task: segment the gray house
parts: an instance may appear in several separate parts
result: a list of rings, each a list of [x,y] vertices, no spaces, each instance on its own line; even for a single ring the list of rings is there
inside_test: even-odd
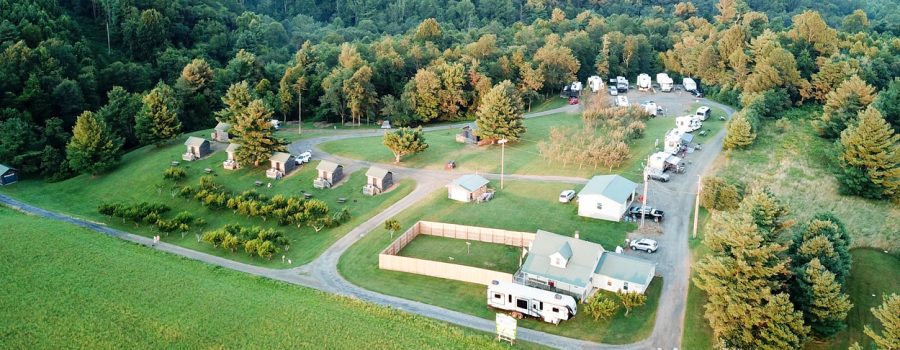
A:
[[[297,164],[294,156],[288,153],[282,152],[275,152],[270,158],[271,168],[267,170],[266,175],[268,178],[279,179],[285,176],[295,169]]]
[[[240,166],[236,158],[236,152],[242,145],[235,143],[230,143],[226,149],[227,159],[223,163],[223,167],[227,170],[234,170],[240,168]]]
[[[373,196],[381,193],[385,191],[393,185],[393,176],[392,172],[382,168],[376,167],[372,167],[366,172],[367,182],[363,189],[364,194]]]
[[[223,122],[219,122],[215,127],[213,132],[211,136],[214,141],[223,142],[230,142],[230,136],[229,132],[232,126],[228,123]]]
[[[578,215],[580,216],[612,221],[620,221],[627,209],[629,204],[635,197],[637,184],[619,175],[602,175],[593,177],[578,194]]]
[[[343,166],[339,164],[322,159],[316,168],[318,173],[317,177],[314,181],[314,188],[329,188],[340,181],[343,177]]]
[[[479,175],[469,174],[458,178],[449,184],[447,185],[448,191],[448,198],[458,201],[465,202],[469,202],[478,201],[488,190],[487,186],[490,181]]]
[[[18,181],[17,175],[17,171],[14,169],[0,163],[0,186],[5,185],[9,185],[14,183]]]
[[[186,147],[186,153],[183,154],[182,159],[186,161],[190,161],[197,160],[206,156],[211,153],[210,142],[207,140],[199,137],[191,136],[186,141],[184,144]]]

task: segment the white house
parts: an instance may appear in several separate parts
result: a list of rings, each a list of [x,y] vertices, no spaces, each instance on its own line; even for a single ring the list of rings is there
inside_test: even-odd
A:
[[[619,175],[603,175],[593,177],[578,194],[578,215],[581,216],[612,221],[620,221],[628,207],[630,201],[634,198],[637,184]]]
[[[643,294],[655,274],[655,263],[638,258],[607,251],[600,244],[539,230],[529,247],[526,259],[515,278],[517,283],[572,295],[582,300],[589,298],[596,290],[619,291],[633,291]]]
[[[448,191],[448,198],[463,202],[470,202],[479,200],[483,194],[487,192],[487,185],[489,181],[483,177],[478,175],[470,174],[458,178],[449,184],[447,185]]]

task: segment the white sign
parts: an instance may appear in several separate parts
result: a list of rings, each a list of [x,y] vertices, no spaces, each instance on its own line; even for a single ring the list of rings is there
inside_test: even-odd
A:
[[[514,341],[516,337],[517,323],[516,319],[508,315],[499,312],[496,316],[496,326],[497,330],[498,338],[505,340]]]

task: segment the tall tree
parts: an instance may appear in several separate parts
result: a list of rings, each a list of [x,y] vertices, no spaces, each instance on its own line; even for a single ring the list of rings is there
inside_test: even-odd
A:
[[[884,330],[879,334],[867,324],[864,329],[865,334],[872,338],[879,349],[896,349],[900,348],[900,295],[892,293],[890,296],[884,295],[884,303],[877,308],[871,308],[872,314],[879,320]]]
[[[180,134],[182,125],[178,117],[179,106],[173,89],[167,85],[161,82],[142,99],[143,106],[136,117],[136,126],[135,131],[139,138],[143,144],[154,144],[158,147],[162,147],[167,142],[174,139]]]
[[[186,130],[192,130],[211,126],[215,123],[211,116],[210,104],[213,100],[212,93],[212,86],[214,83],[214,74],[208,63],[204,60],[198,58],[193,60],[182,68],[181,74],[176,83],[176,89],[181,97],[183,108],[182,115],[182,122]]]
[[[836,333],[845,327],[845,319],[852,306],[848,296],[841,292],[842,286],[836,280],[834,274],[826,269],[817,258],[813,258],[804,268],[800,269],[797,277],[798,283],[797,291],[794,296],[795,303],[799,310],[803,312],[806,324],[810,326],[812,333],[820,337],[828,337]]]
[[[869,85],[856,75],[841,83],[839,87],[827,94],[822,116],[820,120],[815,124],[819,133],[824,137],[832,139],[839,137],[844,129],[855,122],[858,113],[866,109],[875,99],[875,88]]]
[[[886,121],[891,124],[895,131],[896,132],[900,133],[900,77],[893,79],[887,89],[880,92],[873,105],[873,106],[879,110]]]
[[[859,114],[859,125],[849,127],[841,133],[841,144],[843,149],[840,158],[844,173],[839,179],[845,192],[869,198],[887,198],[900,202],[900,137],[875,108],[869,108]]]
[[[726,149],[736,149],[745,148],[751,145],[754,141],[756,137],[756,133],[753,130],[753,126],[747,115],[743,111],[734,115],[728,123],[726,127],[727,131],[725,138],[723,140],[723,147]]]
[[[67,158],[70,166],[75,170],[89,173],[94,176],[101,172],[114,166],[120,158],[121,154],[122,139],[118,137],[107,128],[105,123],[91,112],[87,111],[79,116],[73,129],[73,135],[66,148]]]
[[[523,104],[521,98],[512,83],[507,80],[494,86],[485,96],[478,110],[476,119],[477,133],[481,138],[493,142],[503,139],[516,142],[527,129],[523,124]]]
[[[223,122],[234,123],[239,115],[243,114],[253,98],[247,81],[242,81],[242,82],[231,85],[222,98],[224,108],[216,113],[217,118]]]
[[[119,86],[114,86],[107,94],[108,103],[98,110],[97,117],[103,120],[109,129],[124,139],[124,147],[130,148],[138,145],[138,140],[135,130],[135,119],[142,107],[142,100],[139,94],[130,93]]]
[[[309,76],[315,67],[315,50],[313,46],[309,41],[305,41],[294,56],[293,65],[287,68],[279,83],[279,88],[278,95],[280,103],[280,110],[286,119],[288,113],[293,110],[295,104],[298,109],[298,120],[302,119],[302,99],[303,94],[309,87],[310,78]]]
[[[269,159],[273,152],[285,150],[284,141],[275,137],[274,133],[275,129],[271,122],[272,113],[269,109],[261,100],[257,99],[252,101],[242,113],[237,116],[233,129],[241,137],[236,140],[241,145],[236,154],[237,160],[243,164],[254,164],[254,166],[258,166]]]
[[[404,127],[384,134],[383,143],[386,147],[392,151],[395,157],[395,162],[398,164],[403,156],[422,152],[428,149],[428,145],[425,141],[424,134],[421,127],[414,129]]]
[[[849,250],[851,243],[849,234],[841,221],[831,213],[819,213],[806,225],[805,229],[801,230],[794,236],[793,241],[788,253],[794,266],[798,268],[804,266],[814,258],[818,258],[821,264],[831,272],[835,274],[836,281],[842,285],[849,274],[852,261]]]
[[[440,105],[439,96],[441,85],[440,77],[432,71],[421,68],[407,84],[404,93],[403,98],[424,123],[438,118],[440,112],[439,107]]]
[[[570,83],[576,79],[576,75],[580,68],[580,62],[575,57],[571,49],[559,43],[559,38],[555,36],[551,36],[543,47],[537,50],[534,56],[534,61],[539,64],[539,69],[544,72],[545,89],[550,88],[559,88]]]
[[[343,82],[343,90],[351,116],[351,123],[355,120],[356,124],[360,126],[362,117],[365,116],[367,120],[375,108],[378,101],[375,89],[371,82],[373,71],[368,65],[363,65],[348,79]]]

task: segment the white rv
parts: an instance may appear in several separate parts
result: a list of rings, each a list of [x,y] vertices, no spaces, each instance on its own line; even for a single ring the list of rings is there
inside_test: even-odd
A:
[[[621,95],[617,96],[616,97],[616,106],[619,107],[627,107],[629,106],[629,102],[628,101],[627,96]]]
[[[707,106],[702,106],[697,109],[695,116],[699,117],[701,121],[706,121],[711,114],[711,109]]]
[[[281,123],[279,120],[275,119],[271,119],[270,122],[270,123],[276,130],[280,129],[281,125]]]
[[[647,91],[650,89],[651,85],[651,77],[647,74],[643,74],[643,73],[637,76],[637,87],[639,91]]]
[[[570,86],[570,90],[574,92],[576,94],[580,94],[580,93],[583,88],[583,84],[579,81],[573,81]]]
[[[617,76],[616,79],[616,86],[618,91],[621,92],[627,92],[629,88],[629,82],[625,77],[621,76]]]
[[[694,115],[690,115],[688,116],[682,116],[676,118],[676,128],[680,131],[689,133],[699,129],[702,127],[702,122],[698,116]]]
[[[664,152],[671,154],[676,154],[680,152],[689,144],[693,141],[693,135],[682,131],[678,129],[670,129],[665,135],[665,148]]]
[[[667,73],[660,73],[656,75],[657,82],[660,86],[660,90],[664,92],[672,92],[674,85],[674,80],[669,77]]]
[[[573,297],[514,283],[493,280],[487,290],[487,305],[497,309],[519,312],[525,315],[539,318],[548,323],[558,324],[562,320],[568,320],[577,313],[577,303]]]
[[[590,88],[593,93],[596,93],[603,89],[604,85],[603,79],[598,76],[590,76],[587,81]]]
[[[658,116],[659,110],[660,112],[660,108],[655,102],[651,101],[648,101],[641,104],[641,105],[647,113],[654,117]]]
[[[692,92],[696,92],[697,90],[697,85],[695,81],[691,78],[684,78],[683,81],[683,86],[685,90],[685,91]]]

